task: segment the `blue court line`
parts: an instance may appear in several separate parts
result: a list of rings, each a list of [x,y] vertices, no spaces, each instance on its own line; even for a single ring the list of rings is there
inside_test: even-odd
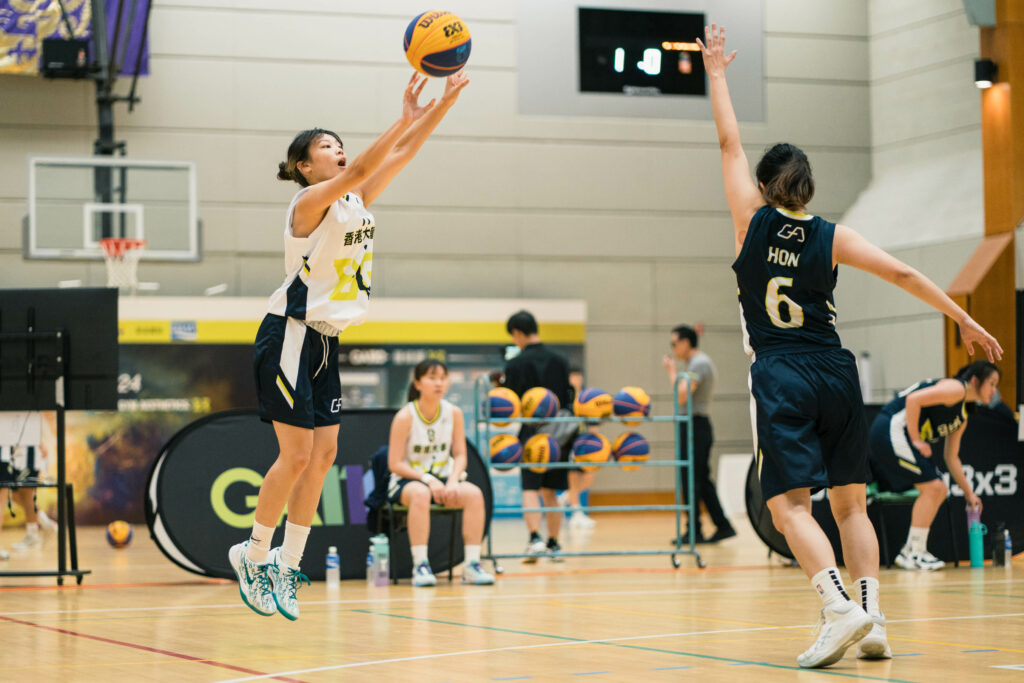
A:
[[[597,675],[604,674],[608,674],[612,671],[596,671],[594,672],[586,672],[574,673],[570,675],[576,676]]]
[[[961,650],[962,653],[970,653],[991,652],[996,652],[999,650],[993,649],[978,649],[974,650]]]
[[[598,642],[593,644],[682,656],[729,663],[734,662],[770,668],[868,680],[885,681],[891,683],[914,683],[916,682],[884,677],[868,676],[856,673],[847,673],[822,669],[809,670],[801,667],[746,660],[688,652],[610,642]],[[482,625],[470,624],[404,615],[399,615],[362,609],[354,609],[350,612],[407,620],[515,634],[572,642],[587,643],[590,639],[576,638],[565,636],[532,632]]]
[[[664,667],[652,668],[651,671],[672,670],[676,670],[693,668],[689,666],[675,666],[673,667]]]
[[[533,676],[519,676],[515,677],[505,677],[493,678],[489,680],[496,681],[501,681],[520,680],[531,679]]]

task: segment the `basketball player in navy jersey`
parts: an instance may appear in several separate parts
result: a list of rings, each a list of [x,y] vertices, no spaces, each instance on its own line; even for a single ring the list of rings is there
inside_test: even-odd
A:
[[[920,492],[912,507],[911,522],[906,542],[895,560],[896,565],[909,570],[939,570],[945,563],[927,551],[927,540],[930,528],[939,508],[948,495],[948,488],[932,459],[931,444],[945,440],[943,455],[947,470],[963,493],[967,507],[981,512],[982,503],[965,475],[959,455],[960,444],[971,408],[979,402],[988,404],[996,392],[1001,373],[997,365],[984,360],[978,360],[960,369],[952,379],[926,380],[915,384],[900,392],[895,399],[886,404],[875,418],[869,432],[871,469],[882,490],[900,492],[915,488]]]
[[[375,220],[367,208],[422,146],[469,82],[463,71],[448,77],[442,98],[420,107],[417,100],[426,82],[414,74],[405,90],[402,117],[349,164],[340,139],[335,133],[321,129],[302,131],[290,144],[287,162],[280,163],[278,177],[301,185],[287,211],[284,231],[286,280],[270,298],[268,311],[256,336],[254,361],[261,419],[272,423],[281,452],[261,483],[251,538],[230,548],[228,558],[238,578],[242,600],[256,612],[267,617],[277,612],[294,621],[299,615],[296,591],[308,578],[298,569],[325,477],[336,458],[340,418],[341,393],[337,356],[338,335],[348,326],[364,322],[369,304]],[[287,503],[288,518],[281,548],[270,549],[271,537]]]
[[[848,228],[805,213],[815,185],[805,153],[790,144],[779,144],[770,148],[757,165],[757,185],[751,178],[724,72],[737,54],[724,52],[725,31],[712,24],[701,43],[720,146],[726,195],[734,225],[737,278],[745,339],[754,360],[749,376],[760,482],[771,517],[824,602],[818,639],[796,659],[801,667],[825,667],[841,659],[848,647],[859,641],[859,658],[890,658],[884,620],[878,605],[878,544],[866,512],[865,483],[869,478],[866,423],[854,355],[842,348],[835,327],[836,314],[833,295],[839,263],[867,271],[910,292],[957,322],[970,354],[977,342],[992,360],[1001,356],[1000,344],[924,275],[874,246]],[[831,506],[840,532],[846,564],[856,584],[860,604],[851,600],[844,588],[829,540],[811,514],[811,492],[828,487]]]

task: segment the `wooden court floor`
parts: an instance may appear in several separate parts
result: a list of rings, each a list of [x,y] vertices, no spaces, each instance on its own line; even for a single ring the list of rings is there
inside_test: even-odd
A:
[[[688,557],[680,570],[672,570],[667,557],[579,558],[556,564],[546,560],[532,567],[509,560],[494,587],[466,587],[441,580],[435,589],[373,588],[360,581],[343,581],[340,590],[328,592],[321,582],[300,590],[302,616],[297,622],[257,616],[242,605],[234,583],[205,580],[177,568],[166,560],[140,527],[131,547],[116,552],[105,545],[101,528],[82,529],[82,565],[94,571],[81,587],[56,587],[54,580],[0,578],[0,680],[5,681],[353,681],[680,681],[789,681],[868,680],[891,681],[1024,681],[1024,555],[1013,568],[952,569],[926,574],[882,570],[882,601],[895,658],[884,662],[859,662],[852,651],[833,668],[815,671],[799,671],[794,657],[810,643],[819,603],[801,572],[766,556],[766,550],[743,519],[735,521],[741,535],[715,546],[702,546],[710,568],[699,571]],[[665,515],[605,515],[592,533],[564,537],[566,548],[665,548],[675,523]],[[501,520],[495,526],[498,549],[518,552],[525,542],[521,521]],[[1,569],[45,567],[52,563],[53,547],[14,556]],[[0,532],[0,546],[9,548],[21,531]]]

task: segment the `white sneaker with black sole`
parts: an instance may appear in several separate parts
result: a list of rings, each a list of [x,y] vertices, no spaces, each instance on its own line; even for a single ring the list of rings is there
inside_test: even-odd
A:
[[[847,649],[869,633],[874,624],[870,616],[858,605],[850,600],[836,608],[826,607],[822,609],[816,631],[818,637],[809,649],[797,657],[798,665],[803,668],[816,668],[828,666],[842,659]]]
[[[892,652],[887,640],[885,616],[880,613],[871,616],[873,625],[869,633],[858,642],[857,659],[892,659]]]

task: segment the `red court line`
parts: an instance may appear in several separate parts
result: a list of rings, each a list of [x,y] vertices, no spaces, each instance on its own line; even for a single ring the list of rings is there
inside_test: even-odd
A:
[[[181,659],[188,661],[216,666],[251,675],[264,676],[268,674],[254,670],[219,662],[151,647],[103,637],[76,632],[65,629],[47,626],[0,615],[0,620],[22,625],[29,626],[62,634],[75,636],[111,644],[118,645]],[[273,679],[295,683],[303,683],[297,679],[282,677],[276,677]]]
[[[78,590],[110,588],[122,588],[172,586],[218,585],[223,584],[238,583],[234,580],[222,579],[209,579],[205,580],[167,582],[144,582],[109,584],[69,585],[37,586],[22,586],[0,587],[0,592],[42,591],[61,590]]]

